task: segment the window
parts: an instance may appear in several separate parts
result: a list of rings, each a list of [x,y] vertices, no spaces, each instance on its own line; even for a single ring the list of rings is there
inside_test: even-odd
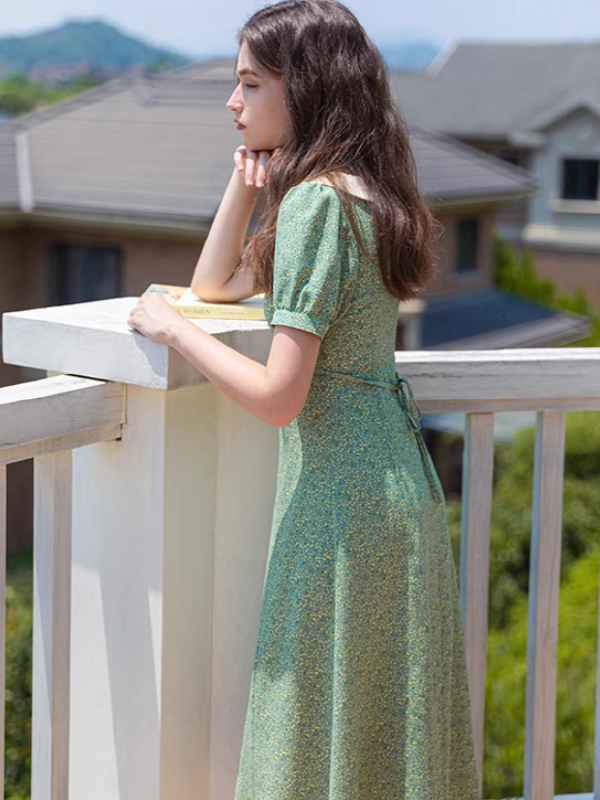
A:
[[[456,270],[460,273],[469,272],[475,270],[477,266],[478,242],[478,218],[466,218],[458,221],[457,226],[457,237]]]
[[[589,200],[594,201],[599,199],[600,159],[563,159],[562,189],[561,199]]]
[[[59,305],[99,300],[119,296],[121,292],[121,278],[122,256],[120,248],[110,247],[99,247],[65,244],[54,244],[49,250],[45,273],[45,292],[47,305]]]

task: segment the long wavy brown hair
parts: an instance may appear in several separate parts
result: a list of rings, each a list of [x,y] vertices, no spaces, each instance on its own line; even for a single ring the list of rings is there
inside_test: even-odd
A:
[[[377,236],[377,259],[387,291],[403,301],[418,295],[436,272],[435,249],[436,222],[417,186],[416,168],[409,141],[408,129],[393,101],[383,59],[352,12],[337,0],[284,0],[256,11],[237,34],[240,47],[245,42],[253,58],[266,72],[282,80],[285,100],[291,120],[291,133],[282,146],[274,151],[267,167],[266,202],[257,233],[250,238],[236,267],[252,270],[254,290],[272,295],[277,214],[283,197],[293,185],[325,175],[333,185],[365,258],[372,259],[359,232],[350,197],[343,190],[338,173],[343,172],[361,177],[367,189]]]

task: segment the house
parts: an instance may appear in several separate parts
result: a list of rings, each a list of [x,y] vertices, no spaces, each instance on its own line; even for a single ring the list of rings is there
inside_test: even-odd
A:
[[[233,167],[232,153],[241,141],[225,103],[233,87],[233,62],[222,61],[154,77],[137,76],[112,82],[63,103],[0,127],[0,313],[124,296],[139,296],[151,282],[188,283]],[[414,128],[410,135],[421,187],[445,232],[438,242],[439,272],[422,299],[400,306],[397,349],[416,349],[422,346],[460,348],[468,338],[470,348],[504,346],[510,333],[510,346],[553,345],[576,341],[587,335],[587,321],[576,315],[554,312],[494,290],[492,278],[492,227],[498,208],[529,196],[534,184],[528,173],[445,137]],[[1,364],[0,386],[43,377],[37,369]],[[9,519],[21,518],[28,506],[28,489],[16,490],[12,484]],[[30,462],[21,462],[10,469],[30,470]],[[31,486],[30,478],[23,474],[21,486]]]
[[[555,281],[561,290],[571,292],[578,286],[585,288],[600,309],[600,81],[600,42],[586,44],[507,45],[503,44],[460,44],[422,74],[390,74],[393,90],[399,105],[410,123],[454,138],[529,171],[537,182],[537,192],[504,208],[497,216],[496,229],[508,241],[533,251],[537,273]]]

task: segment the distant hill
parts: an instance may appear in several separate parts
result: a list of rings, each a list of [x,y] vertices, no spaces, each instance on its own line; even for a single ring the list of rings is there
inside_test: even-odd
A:
[[[76,70],[80,72],[84,69],[109,74],[124,72],[136,67],[151,67],[159,63],[165,66],[178,67],[188,64],[192,60],[178,53],[149,45],[140,40],[124,34],[115,27],[100,20],[90,21],[70,21],[56,28],[29,35],[0,38],[0,73],[18,72],[26,75],[57,74],[59,70]]]

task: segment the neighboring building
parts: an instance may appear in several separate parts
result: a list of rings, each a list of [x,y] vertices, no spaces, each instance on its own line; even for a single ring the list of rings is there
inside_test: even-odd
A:
[[[423,74],[391,74],[391,80],[397,101],[409,122],[431,131],[445,134],[530,171],[539,187],[536,193],[503,209],[497,219],[498,232],[507,240],[534,251],[536,268],[540,275],[554,279],[562,291],[572,291],[579,285],[585,288],[600,307],[600,43],[588,44],[521,45],[479,44],[460,44]]]

